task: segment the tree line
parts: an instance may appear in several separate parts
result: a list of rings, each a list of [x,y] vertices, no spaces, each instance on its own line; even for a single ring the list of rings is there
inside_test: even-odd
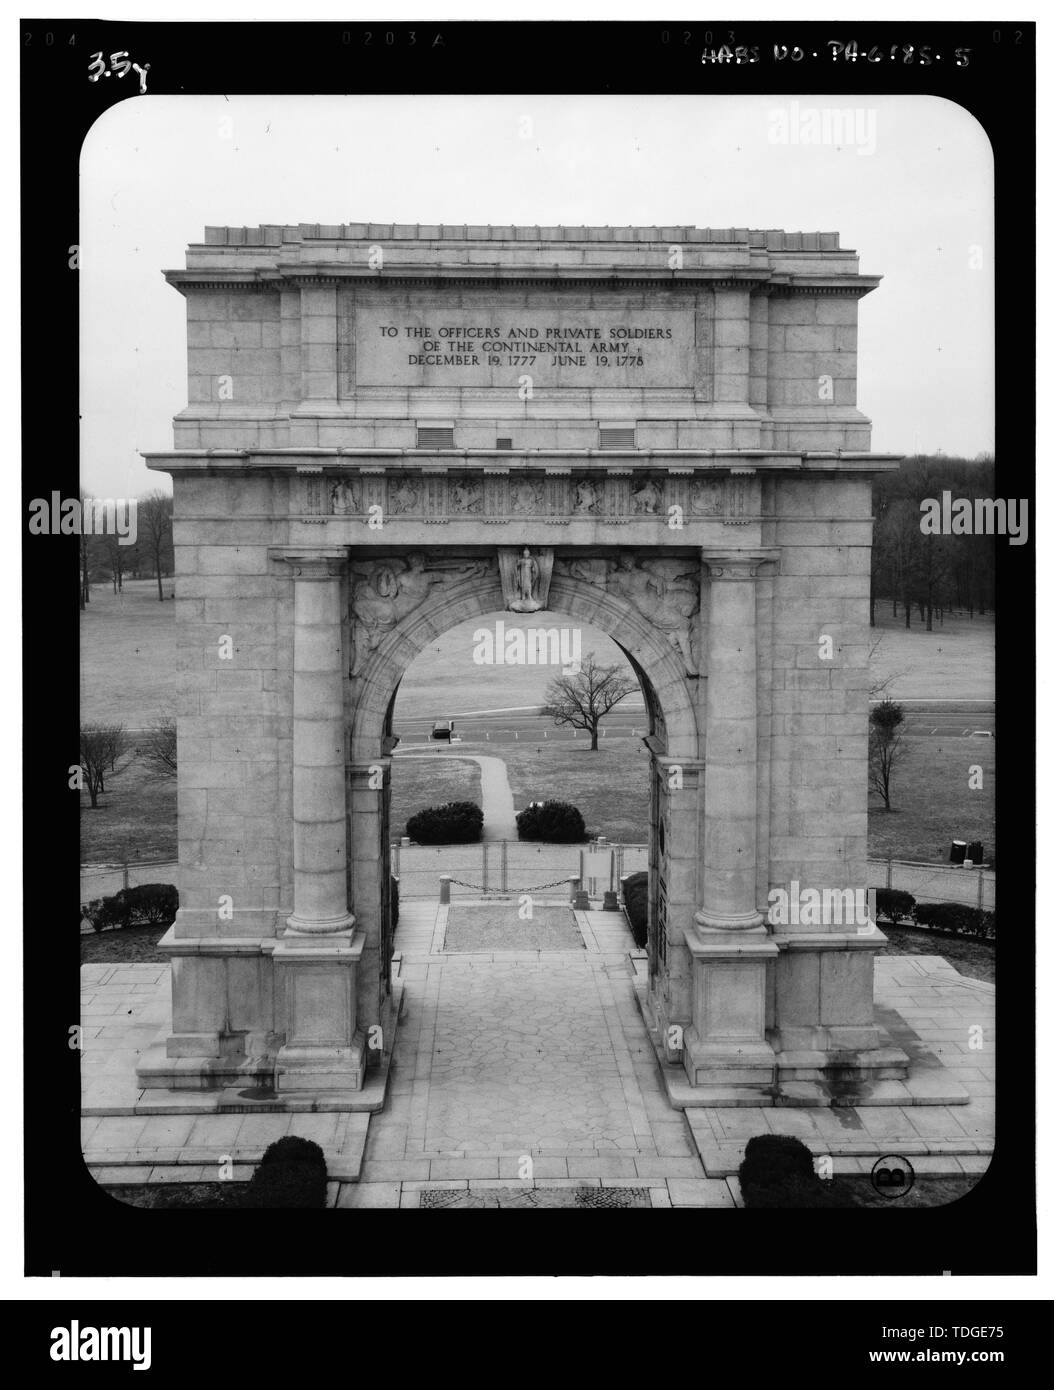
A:
[[[927,498],[939,500],[945,490],[955,498],[995,497],[995,464],[991,455],[972,460],[939,454],[913,456],[902,461],[898,471],[876,476],[873,487],[874,532],[871,559],[871,626],[875,625],[875,601],[890,601],[894,618],[903,616],[904,626],[911,628],[913,616],[931,632],[946,612],[982,616],[995,612],[995,537],[982,535],[924,535],[921,529],[921,503]]]
[[[152,577],[156,579],[159,602],[164,600],[162,578],[173,574],[174,560],[172,525],[173,497],[160,491],[154,491],[137,499],[136,520],[136,538],[133,544],[123,544],[117,534],[81,534],[80,541],[79,606],[82,610],[90,602],[92,582],[110,582],[115,595],[120,593],[125,579]]]

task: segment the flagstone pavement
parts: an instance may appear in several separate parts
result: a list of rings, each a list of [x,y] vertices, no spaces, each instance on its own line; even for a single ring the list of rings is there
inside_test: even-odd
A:
[[[994,1136],[994,988],[959,975],[940,957],[884,957],[876,961],[876,1001],[881,1019],[913,1057],[913,1078],[951,1077],[969,1092],[969,1105],[882,1104],[833,1109],[788,1107],[678,1110],[671,1106],[636,998],[646,965],[619,913],[575,913],[580,941],[564,950],[443,952],[449,910],[433,901],[405,901],[396,940],[403,1001],[384,1108],[376,1112],[275,1113],[245,1101],[239,1113],[219,1113],[215,1096],[173,1092],[167,1114],[137,1113],[145,1094],[135,1087],[134,1059],[168,1023],[168,966],[158,965],[83,966],[83,1150],[90,1170],[102,1184],[247,1177],[269,1142],[290,1132],[317,1140],[326,1152],[332,1206],[419,1208],[423,1191],[508,1192],[512,1189],[619,1187],[646,1190],[652,1207],[729,1207],[741,1205],[735,1174],[749,1136],[770,1132],[799,1134],[816,1155],[831,1155],[834,1172],[867,1173],[877,1156],[892,1151],[909,1157],[917,1173],[983,1173]]]

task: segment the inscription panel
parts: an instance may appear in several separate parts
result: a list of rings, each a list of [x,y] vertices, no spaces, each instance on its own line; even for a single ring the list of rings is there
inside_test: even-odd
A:
[[[613,307],[609,310],[555,306],[550,309],[503,307],[498,298],[490,308],[462,308],[359,305],[345,320],[350,340],[344,361],[354,361],[359,387],[492,387],[518,389],[524,375],[537,387],[694,388],[698,380],[697,317],[693,309],[645,310]]]

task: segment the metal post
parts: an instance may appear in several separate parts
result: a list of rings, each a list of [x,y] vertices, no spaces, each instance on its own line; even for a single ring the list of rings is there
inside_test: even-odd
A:
[[[481,845],[482,853],[482,886],[485,895],[488,887],[488,847],[487,842],[483,841]]]
[[[507,842],[504,838],[501,842],[501,889],[503,894],[508,892],[508,874],[507,851]]]
[[[886,886],[887,889],[892,889],[893,885],[892,876],[892,854],[890,851],[887,855],[887,863]]]
[[[440,905],[449,905],[451,896],[451,879],[449,875],[441,875],[439,880],[440,886]]]

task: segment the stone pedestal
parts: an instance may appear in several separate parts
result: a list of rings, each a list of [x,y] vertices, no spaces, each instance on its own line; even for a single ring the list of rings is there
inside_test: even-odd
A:
[[[737,1087],[772,1088],[776,1078],[776,1056],[766,1037],[766,973],[779,953],[764,927],[737,931],[702,930],[688,927],[684,936],[693,960],[693,1021],[684,1038],[684,1062],[690,1083],[696,1087],[715,1088],[722,1093]]]
[[[278,1051],[275,1070],[275,1090],[328,1092],[363,1089],[366,1066],[365,1036],[357,1026],[356,974],[365,943],[365,934],[357,930],[325,935],[301,936],[289,933],[275,944],[273,955],[277,1005],[284,1022],[285,1043]]]

